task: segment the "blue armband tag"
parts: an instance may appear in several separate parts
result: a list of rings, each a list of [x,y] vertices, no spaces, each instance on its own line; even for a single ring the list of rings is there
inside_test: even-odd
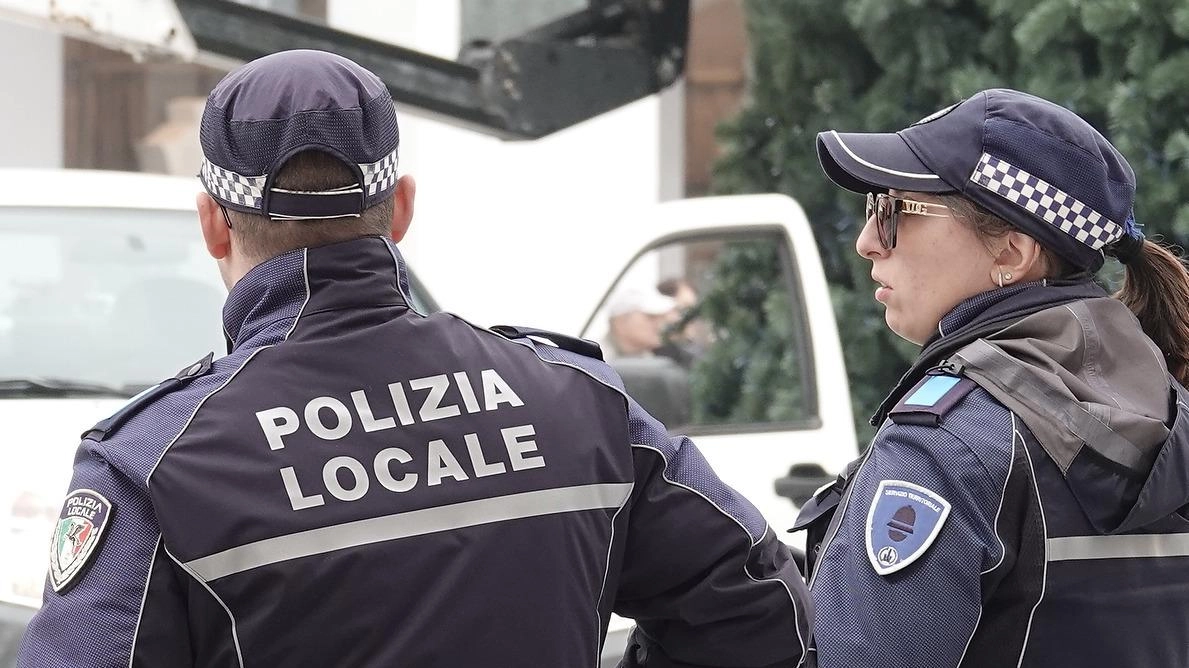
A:
[[[978,385],[967,378],[948,375],[929,375],[922,379],[888,414],[891,420],[898,424],[911,424],[935,427],[941,423],[945,415],[959,404],[965,396]]]
[[[934,406],[944,396],[959,383],[960,378],[952,376],[929,376],[903,401],[905,405],[928,407]]]
[[[907,567],[927,551],[940,531],[950,511],[951,504],[933,491],[909,482],[886,479],[879,484],[868,513],[866,527],[866,545],[870,562],[877,573],[885,576]]]

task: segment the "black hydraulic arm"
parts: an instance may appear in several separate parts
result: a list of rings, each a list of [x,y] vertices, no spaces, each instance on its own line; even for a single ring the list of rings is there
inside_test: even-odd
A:
[[[396,102],[442,116],[449,121],[508,139],[532,139],[546,135],[659,91],[676,80],[684,69],[690,0],[590,0],[587,8],[501,42],[466,45],[459,61],[447,60],[297,18],[266,11],[227,0],[176,0],[176,5],[201,51],[244,61],[285,49],[309,48],[333,51],[358,62],[384,79]]]

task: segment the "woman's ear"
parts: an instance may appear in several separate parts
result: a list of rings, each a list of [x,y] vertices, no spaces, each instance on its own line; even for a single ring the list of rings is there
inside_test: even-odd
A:
[[[1035,281],[1046,277],[1047,269],[1041,244],[1032,237],[1020,231],[1013,230],[1008,232],[999,240],[998,251],[991,269],[991,281],[1002,286],[1015,283]]]

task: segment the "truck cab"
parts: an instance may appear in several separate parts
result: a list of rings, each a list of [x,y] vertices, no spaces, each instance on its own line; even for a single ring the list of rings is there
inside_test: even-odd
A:
[[[597,262],[577,265],[571,274],[548,277],[574,295],[592,295],[584,318],[568,331],[599,343],[631,394],[675,433],[690,434],[722,479],[754,502],[779,534],[792,524],[797,504],[857,454],[844,369],[828,293],[810,229],[798,204],[781,194],[683,200],[629,213],[634,231],[601,251]],[[0,628],[0,666],[12,665],[25,623],[40,603],[47,565],[47,544],[65,491],[80,433],[120,408],[131,397],[210,352],[221,355],[226,348],[219,322],[226,290],[201,241],[192,202],[201,185],[192,178],[106,172],[19,169],[0,171],[7,188],[0,195],[0,423],[8,429],[8,461],[0,474]],[[652,298],[645,321],[655,328],[655,347],[629,352],[615,337],[641,294]],[[420,257],[409,257],[413,298],[422,313],[440,308],[414,273]],[[629,622],[614,620],[603,659],[611,666],[617,660]],[[548,310],[550,302],[523,289],[521,311]]]
[[[620,254],[603,248],[604,274],[587,275],[586,281],[609,286],[581,329],[582,336],[600,343],[608,363],[619,372],[629,393],[673,432],[689,435],[721,477],[753,502],[777,532],[792,526],[797,506],[857,454],[848,386],[831,303],[812,234],[801,207],[787,196],[768,194],[687,199],[665,203],[643,212],[635,225],[619,226],[639,232],[619,244]],[[631,343],[631,327],[644,328],[651,319],[660,332],[651,351]],[[647,311],[672,310],[654,315]]]

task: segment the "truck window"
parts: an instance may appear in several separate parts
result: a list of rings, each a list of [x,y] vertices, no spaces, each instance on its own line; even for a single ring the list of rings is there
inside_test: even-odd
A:
[[[583,335],[601,343],[608,362],[620,374],[630,395],[672,430],[686,432],[713,431],[718,428],[784,429],[815,426],[817,414],[811,347],[791,254],[783,231],[702,235],[665,242],[640,254],[616,282]]]
[[[129,395],[158,382],[213,350],[219,357],[226,351],[220,319],[226,291],[213,260],[207,255],[192,211],[172,210],[58,208],[48,207],[0,207],[0,368],[5,378],[57,379],[125,388]],[[410,278],[414,308],[425,313],[438,310],[415,277]]]

